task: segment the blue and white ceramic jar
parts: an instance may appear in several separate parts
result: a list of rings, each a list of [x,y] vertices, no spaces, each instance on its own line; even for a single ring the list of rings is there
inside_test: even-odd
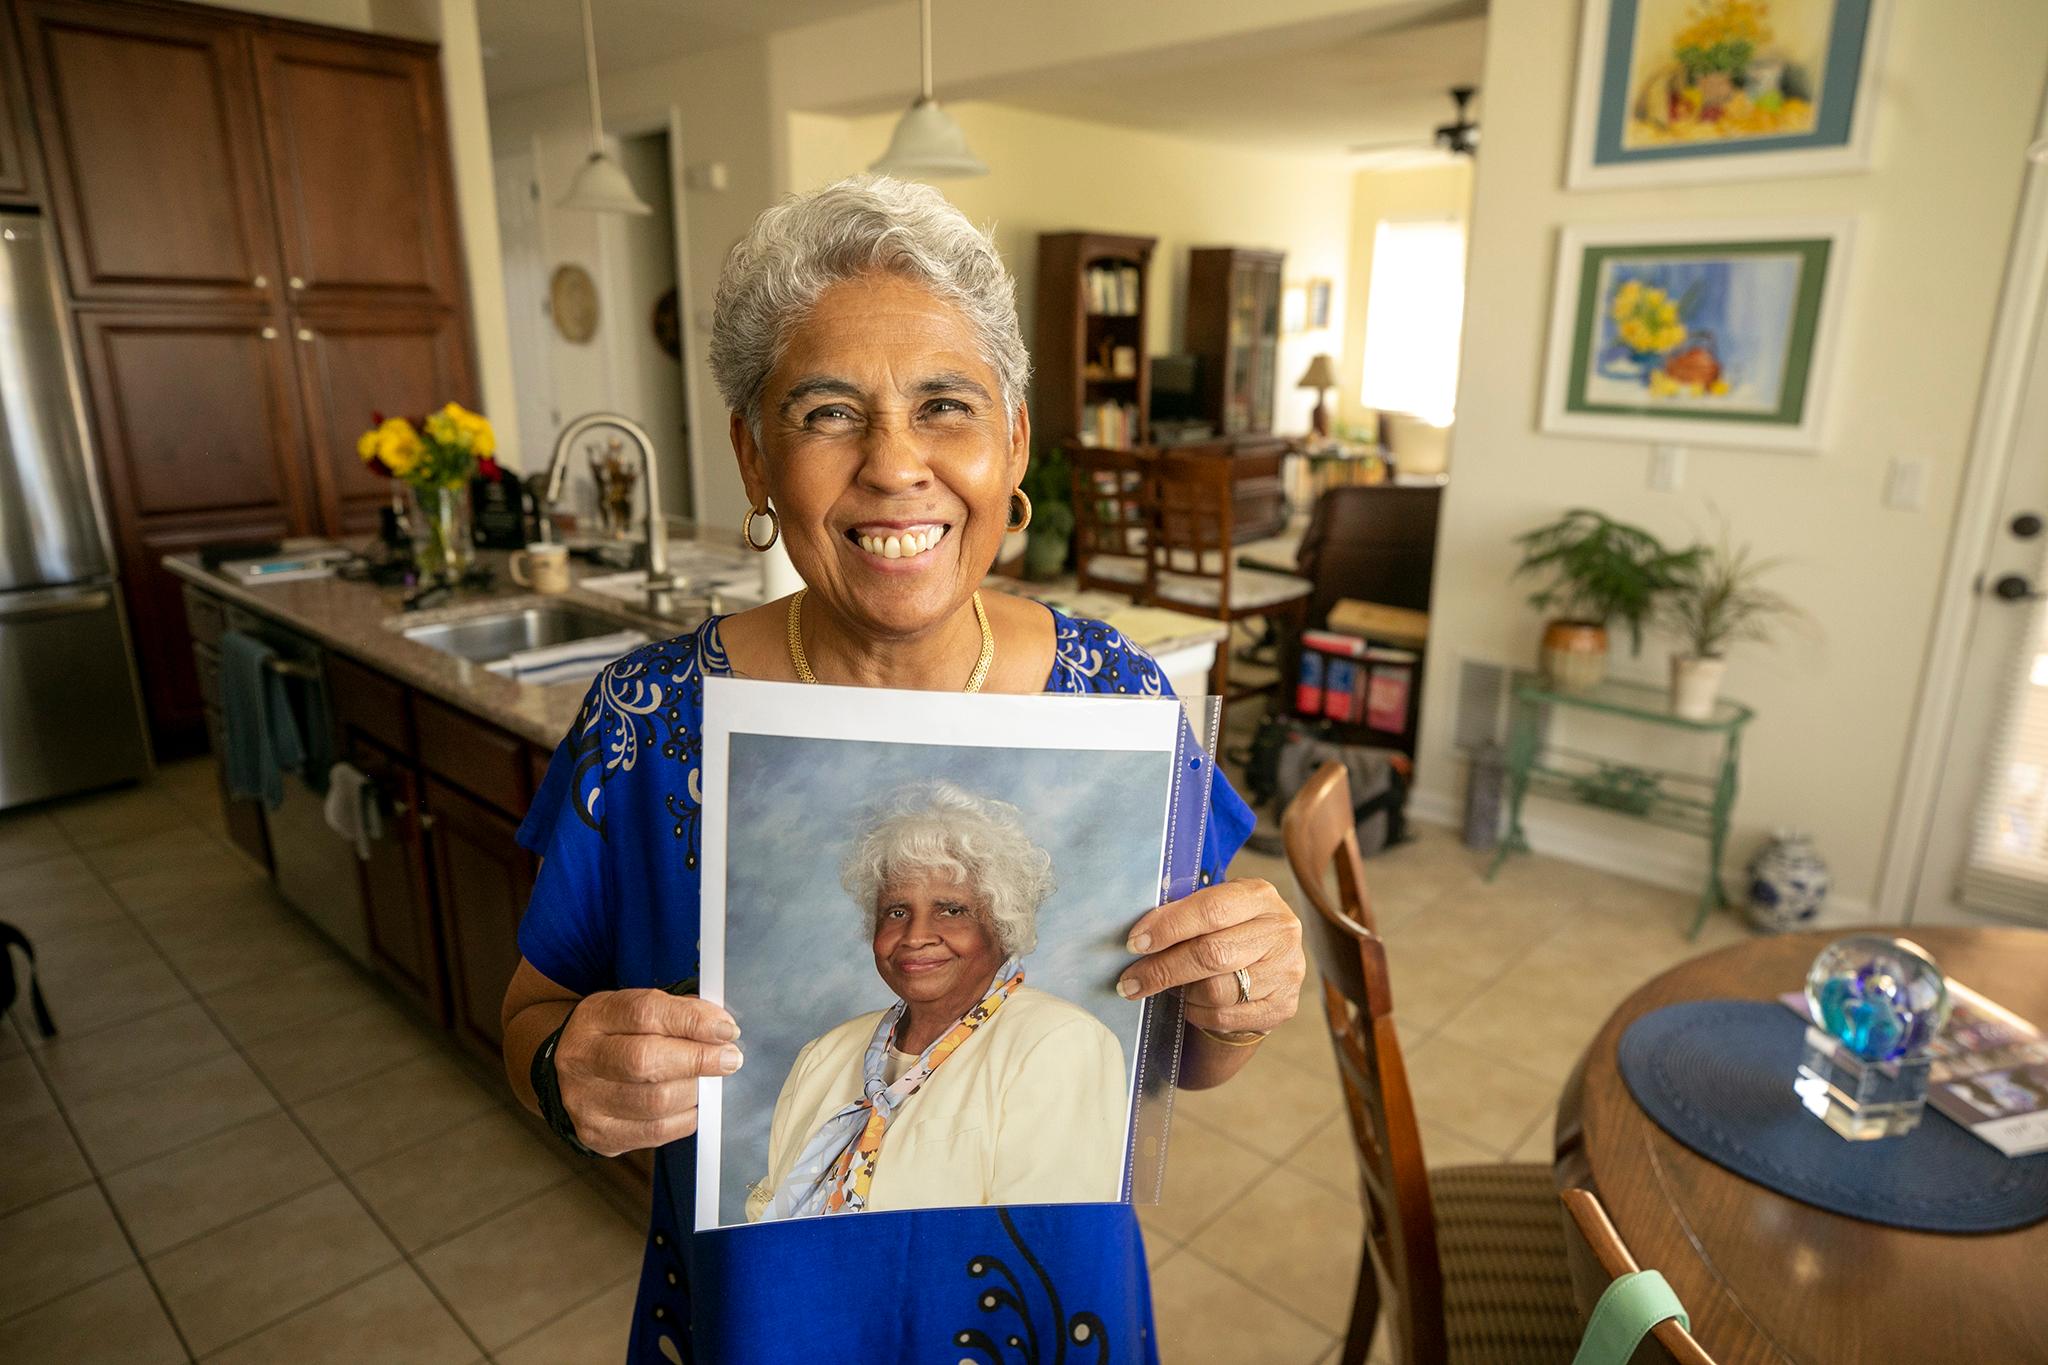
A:
[[[1831,886],[1831,873],[1814,847],[1809,835],[1780,828],[1748,864],[1747,917],[1755,927],[1775,933],[1807,927],[1817,915]]]

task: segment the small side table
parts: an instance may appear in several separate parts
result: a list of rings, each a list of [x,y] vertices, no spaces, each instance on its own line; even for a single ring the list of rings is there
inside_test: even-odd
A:
[[[1604,809],[1706,838],[1709,848],[1706,878],[1689,936],[1696,938],[1710,910],[1726,902],[1720,871],[1731,811],[1737,794],[1741,735],[1755,713],[1742,703],[1723,697],[1708,718],[1696,721],[1673,714],[1665,688],[1610,680],[1584,692],[1566,692],[1533,679],[1517,683],[1506,759],[1509,803],[1509,827],[1487,876],[1490,881],[1511,853],[1530,851],[1520,816],[1528,792]],[[1721,737],[1719,772],[1711,777],[1627,763],[1546,743],[1540,735],[1539,717],[1546,708],[1570,708],[1619,716],[1651,725]]]

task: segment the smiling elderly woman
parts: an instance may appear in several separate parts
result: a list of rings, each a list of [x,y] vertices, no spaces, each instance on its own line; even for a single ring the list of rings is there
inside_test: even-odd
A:
[[[1030,1298],[1030,1333],[1101,1342],[1121,1361],[1154,1359],[1143,1250],[1129,1205],[1109,1203],[908,1211],[878,1218],[778,1220],[721,1236],[691,1236],[699,1077],[730,1074],[742,1064],[739,1027],[726,1010],[678,991],[697,975],[702,678],[712,675],[904,689],[1138,694],[1168,691],[1155,662],[1108,627],[980,588],[1006,531],[1027,523],[1028,359],[1017,325],[1013,283],[990,241],[931,188],[865,176],[789,199],[765,212],[731,252],[716,294],[711,354],[750,508],[741,531],[757,549],[781,538],[807,589],[628,654],[602,672],[555,757],[519,836],[543,861],[519,937],[522,958],[504,999],[504,1054],[512,1085],[570,1143],[605,1156],[656,1148],[652,1218],[630,1348],[632,1362],[960,1359],[963,1316],[1004,1304],[983,1276],[1022,1265],[1051,1292]],[[1130,964],[1117,986],[1130,999],[1180,987],[1186,1002],[1181,1085],[1220,1085],[1249,1060],[1264,1033],[1292,1016],[1305,970],[1297,918],[1268,883],[1221,878],[1252,824],[1248,809],[1218,774],[1203,854],[1203,887],[1188,898],[1133,915]],[[844,1285],[792,1299],[793,1284]]]
[[[895,1209],[1116,1199],[1121,1186],[1127,1086],[1123,1052],[1115,1035],[1087,1010],[1024,984],[1022,960],[1036,946],[1038,909],[1054,888],[1050,857],[1025,835],[1014,808],[943,782],[905,792],[860,834],[844,866],[843,884],[862,914],[877,970],[899,1003],[850,1020],[803,1046],[783,1086],[771,1124],[768,1177],[749,1191],[749,1220]]]

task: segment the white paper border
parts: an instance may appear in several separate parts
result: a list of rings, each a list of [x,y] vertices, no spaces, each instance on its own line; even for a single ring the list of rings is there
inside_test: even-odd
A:
[[[700,898],[700,996],[709,1002],[725,1005],[725,898],[730,739],[735,734],[968,747],[1163,752],[1174,761],[1185,712],[1179,699],[1111,695],[931,693],[707,677],[704,681]],[[722,1076],[699,1080],[695,1229],[732,1231],[746,1224],[722,1224],[718,1213],[722,1154]],[[1173,809],[1174,783],[1168,783],[1162,797],[1161,838],[1152,883],[1163,884],[1167,826]],[[1127,1162],[1134,1089],[1127,1097],[1124,1158]]]

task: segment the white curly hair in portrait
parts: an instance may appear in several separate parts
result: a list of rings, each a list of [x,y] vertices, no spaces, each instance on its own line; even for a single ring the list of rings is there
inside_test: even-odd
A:
[[[716,289],[709,362],[724,403],[760,438],[760,395],[789,335],[831,286],[878,270],[918,282],[963,313],[1000,385],[1006,413],[1014,414],[1026,397],[1031,365],[1018,320],[1014,282],[990,238],[931,186],[878,175],[859,175],[783,200],[762,213],[728,255]]]
[[[986,906],[988,920],[1007,956],[1022,957],[1037,944],[1037,910],[1056,890],[1051,857],[1027,836],[1015,805],[975,795],[948,781],[903,786],[871,814],[842,865],[842,884],[862,912],[864,929],[871,940],[875,931],[880,891],[894,877],[917,872],[936,872],[958,881]]]

